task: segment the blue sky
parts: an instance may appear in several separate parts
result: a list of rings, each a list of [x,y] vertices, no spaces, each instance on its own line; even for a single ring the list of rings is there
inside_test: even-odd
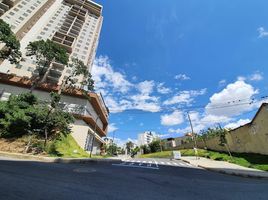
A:
[[[174,137],[182,135],[189,131],[189,124],[186,117],[186,111],[190,112],[196,132],[219,123],[223,126],[236,127],[249,121],[255,113],[261,102],[257,101],[260,97],[268,95],[268,91],[266,75],[268,71],[268,2],[264,0],[252,1],[238,0],[234,1],[228,0],[223,1],[207,0],[202,1],[186,0],[98,0],[97,2],[103,5],[103,11],[104,21],[96,59],[92,73],[96,82],[96,90],[102,92],[106,102],[111,111],[110,120],[110,131],[114,131],[119,143],[123,143],[129,139],[135,140],[138,133],[148,130],[156,131],[164,137]],[[257,99],[253,103],[249,104],[253,98]]]

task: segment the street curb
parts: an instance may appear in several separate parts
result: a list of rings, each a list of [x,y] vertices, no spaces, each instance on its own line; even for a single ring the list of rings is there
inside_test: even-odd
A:
[[[264,179],[268,179],[268,177],[266,177],[259,175],[247,174],[235,172],[231,172],[224,170],[223,170],[216,168],[210,168],[202,165],[196,164],[198,165],[191,163],[191,162],[187,160],[181,159],[181,160],[194,166],[196,166],[202,168],[206,170],[220,173],[230,175],[242,177],[247,178],[251,178]]]
[[[226,172],[228,171],[213,168],[205,167],[201,165],[197,165],[198,167],[203,168],[206,170],[214,172],[217,172],[223,174],[231,175],[241,177],[248,178],[263,179],[268,179],[268,177],[266,177],[258,175],[254,175],[241,173],[231,172]]]
[[[78,163],[83,164],[93,162],[107,162],[107,163],[111,162],[115,163],[116,162],[122,162],[122,160],[120,159],[99,158],[63,158],[47,157],[31,155],[26,154],[16,153],[4,152],[0,151],[0,156],[5,157],[18,159],[22,160],[26,160],[42,162],[53,163],[62,163],[66,164],[73,163]]]

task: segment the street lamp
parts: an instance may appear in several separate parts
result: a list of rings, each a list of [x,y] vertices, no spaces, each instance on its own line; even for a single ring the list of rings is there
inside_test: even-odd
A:
[[[97,122],[99,119],[99,115],[98,115],[95,121],[95,125],[93,135],[91,146],[90,155],[90,159],[92,157],[93,145],[94,145],[95,135],[96,130],[97,126]]]

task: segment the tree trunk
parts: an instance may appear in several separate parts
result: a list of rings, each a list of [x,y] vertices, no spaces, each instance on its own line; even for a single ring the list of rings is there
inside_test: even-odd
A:
[[[40,83],[44,83],[46,80],[50,71],[52,68],[53,66],[51,61],[49,64],[49,66],[41,80]]]
[[[230,146],[226,143],[225,145],[230,157],[231,157],[232,160],[232,157],[229,147]]]
[[[45,119],[45,124],[44,128],[45,136],[45,141],[44,145],[46,146],[48,137],[48,135],[47,128],[48,130],[47,124],[48,118],[51,113],[53,109],[52,107],[51,107],[47,114],[46,118]]]
[[[46,148],[48,136],[47,130],[47,127],[45,127],[45,140],[44,145]]]

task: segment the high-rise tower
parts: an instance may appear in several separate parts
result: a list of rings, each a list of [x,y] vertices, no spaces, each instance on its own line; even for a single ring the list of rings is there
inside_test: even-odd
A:
[[[38,72],[35,58],[27,56],[26,47],[30,42],[49,39],[60,45],[66,49],[71,58],[76,58],[82,61],[88,68],[90,73],[98,44],[103,19],[102,14],[102,6],[89,0],[0,0],[0,18],[9,24],[12,30],[20,41],[23,60],[18,64],[12,64],[5,59],[0,66],[0,100],[7,100],[11,94],[17,94],[28,91],[32,84],[30,78]],[[74,114],[76,120],[72,127],[72,134],[79,145],[87,151],[93,149],[93,153],[99,153],[101,146],[104,142],[101,138],[107,135],[108,121],[108,111],[101,96],[95,93],[88,93],[91,99],[85,97],[79,88],[79,83],[86,77],[78,76],[76,85],[78,90],[72,91],[63,91],[61,101],[64,110]],[[44,100],[49,100],[49,91],[57,91],[64,77],[70,75],[72,71],[62,64],[53,62],[45,82],[34,90],[35,94]]]

